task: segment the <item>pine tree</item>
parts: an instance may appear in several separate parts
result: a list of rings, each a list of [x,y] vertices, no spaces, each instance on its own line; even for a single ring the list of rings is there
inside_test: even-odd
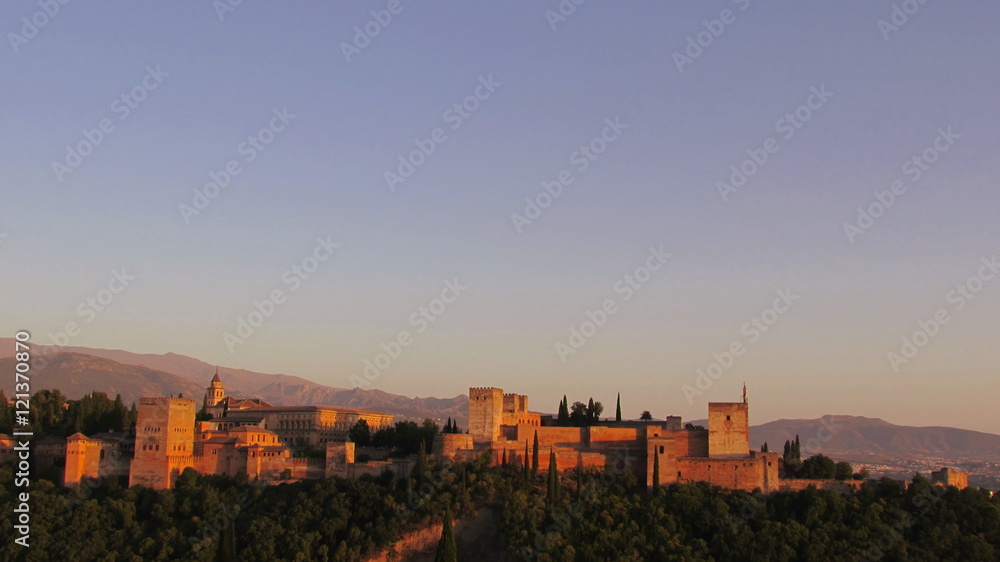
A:
[[[654,448],[653,480],[653,494],[655,495],[659,493],[660,485],[660,473],[659,452],[659,448]]]
[[[555,504],[558,499],[558,473],[556,456],[554,452],[554,449],[550,448],[550,453],[548,477],[548,498],[550,506]]]
[[[621,408],[620,399],[620,391],[617,396],[616,413],[616,422],[621,422],[622,420]]]
[[[438,545],[435,557],[435,562],[457,562],[457,550],[452,522],[451,510],[448,506],[445,511],[442,535]]]
[[[532,476],[537,475],[538,470],[539,466],[539,443],[537,429],[534,433],[534,438],[532,454]]]

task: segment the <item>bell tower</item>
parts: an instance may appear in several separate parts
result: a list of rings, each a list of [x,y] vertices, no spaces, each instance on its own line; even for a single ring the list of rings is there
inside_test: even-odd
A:
[[[218,366],[216,372],[211,382],[210,386],[206,388],[205,403],[205,408],[215,406],[225,399],[225,393],[224,388],[218,373]]]

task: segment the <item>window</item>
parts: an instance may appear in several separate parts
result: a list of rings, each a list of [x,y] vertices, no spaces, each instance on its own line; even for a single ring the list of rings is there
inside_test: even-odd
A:
[[[661,446],[659,448],[659,453],[662,454],[664,453],[664,448],[665,447]]]
[[[729,415],[727,415],[726,418],[727,421],[731,421],[731,416]]]

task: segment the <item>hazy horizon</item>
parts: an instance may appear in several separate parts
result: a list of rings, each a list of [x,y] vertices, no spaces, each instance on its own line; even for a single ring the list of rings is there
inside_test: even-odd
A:
[[[705,418],[707,401],[738,401],[745,381],[750,391],[751,423],[837,414],[880,418],[900,425],[957,427],[999,434],[996,334],[1000,308],[1000,193],[997,189],[1000,71],[995,60],[1000,4],[926,2],[907,16],[894,1],[774,5],[747,0],[676,4],[584,2],[562,17],[558,0],[526,5],[376,1],[358,4],[283,6],[245,2],[218,14],[216,4],[154,5],[123,2],[59,4],[59,13],[30,21],[43,8],[34,0],[0,5],[7,45],[0,55],[8,70],[0,216],[0,338],[29,330],[35,343],[180,354],[236,369],[291,374],[338,388],[364,385],[396,394],[451,397],[481,385],[529,395],[532,411],[555,411],[559,398],[602,400],[608,416],[620,391],[624,416]]]

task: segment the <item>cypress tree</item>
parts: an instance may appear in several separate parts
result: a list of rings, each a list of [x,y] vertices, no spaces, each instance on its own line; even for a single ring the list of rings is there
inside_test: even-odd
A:
[[[236,550],[234,525],[232,520],[227,520],[221,537],[221,541],[217,549],[217,560],[220,562],[235,562],[238,560]]]
[[[558,498],[558,473],[556,456],[554,452],[554,449],[550,448],[550,453],[548,477],[548,498],[550,505],[554,505]]]
[[[568,425],[569,421],[569,415],[568,400],[565,394],[559,406],[558,415],[557,421],[558,425],[563,426]]]
[[[506,466],[507,464],[507,456],[506,449],[503,449],[502,457],[502,461],[501,466]]]
[[[452,527],[451,507],[447,507],[445,511],[442,535],[438,545],[435,557],[435,562],[457,562],[457,548],[455,542],[454,531]]]
[[[617,396],[616,413],[616,422],[621,422],[622,420],[621,408],[620,399],[620,391]]]
[[[659,449],[654,447],[654,453],[653,476],[653,492],[654,496],[659,493],[660,485],[660,477],[659,470],[660,472],[659,461]]]
[[[529,471],[529,466],[528,443],[526,439],[525,446],[524,458],[523,467],[523,472],[522,477],[524,482],[527,483],[528,479]]]
[[[539,466],[539,443],[537,429],[534,433],[534,438],[532,454],[532,474],[533,476],[537,474]]]

